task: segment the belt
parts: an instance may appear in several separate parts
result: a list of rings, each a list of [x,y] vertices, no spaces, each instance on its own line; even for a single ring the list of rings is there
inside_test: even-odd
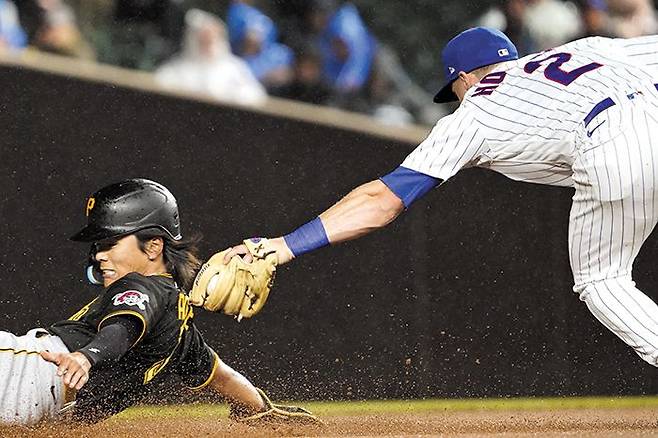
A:
[[[609,97],[596,104],[584,119],[585,127],[598,115],[602,112],[617,104]],[[636,93],[632,93],[627,96],[631,101],[637,94],[641,94],[641,92]],[[658,84],[653,84],[656,89],[658,92]]]

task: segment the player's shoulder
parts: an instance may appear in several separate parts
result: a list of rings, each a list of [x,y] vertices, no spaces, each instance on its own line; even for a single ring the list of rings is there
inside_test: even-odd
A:
[[[106,294],[110,295],[133,291],[148,295],[159,294],[176,291],[175,283],[170,276],[160,275],[155,275],[147,276],[134,272],[126,275],[112,284],[107,289]]]
[[[560,52],[566,52],[568,53],[582,51],[592,52],[609,50],[615,47],[615,43],[618,39],[600,36],[590,36],[568,42],[564,44],[551,49],[551,51]]]
[[[119,289],[128,286],[148,286],[153,280],[151,276],[147,276],[140,274],[136,272],[131,272],[122,277],[109,286],[108,290]]]
[[[102,302],[102,306],[114,309],[116,307],[133,309],[134,306],[145,312],[148,308],[155,309],[164,309],[168,303],[175,302],[178,298],[179,292],[173,279],[162,276],[146,276],[136,273],[130,273],[115,282],[106,289],[103,295]]]

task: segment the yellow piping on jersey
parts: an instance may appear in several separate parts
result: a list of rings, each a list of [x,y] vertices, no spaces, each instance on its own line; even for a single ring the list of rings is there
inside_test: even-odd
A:
[[[28,355],[35,354],[39,355],[41,353],[38,351],[18,350],[13,349],[9,348],[0,348],[0,353],[11,353],[15,355],[24,354]]]
[[[82,308],[68,319],[70,321],[77,321],[81,319],[89,310],[89,309],[94,302],[100,298],[100,297],[101,296],[97,297]]]
[[[130,348],[133,348],[143,337],[146,331],[147,327],[147,323],[145,319],[142,315],[135,311],[129,310],[120,310],[107,315],[98,323],[97,331],[100,331],[103,322],[112,317],[120,315],[130,315],[138,317],[142,323],[142,331],[140,335],[136,341],[132,344]]]
[[[214,359],[213,367],[211,372],[209,376],[206,380],[205,382],[198,386],[189,388],[193,391],[198,391],[209,385],[212,380],[213,380],[214,376],[215,373],[219,365],[220,360],[216,352],[213,351]]]
[[[153,364],[144,374],[144,379],[143,383],[146,384],[150,382],[169,362],[171,358],[181,343],[184,332],[189,329],[188,321],[193,317],[194,313],[192,308],[189,302],[189,298],[183,293],[179,293],[178,306],[178,318],[181,322],[181,324],[176,345],[167,357]]]

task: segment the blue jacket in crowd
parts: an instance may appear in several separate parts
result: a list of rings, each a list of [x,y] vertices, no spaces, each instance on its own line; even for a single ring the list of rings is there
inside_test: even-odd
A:
[[[326,28],[321,35],[321,46],[324,58],[323,65],[323,71],[325,78],[333,88],[341,92],[355,91],[363,87],[369,77],[376,52],[377,46],[375,39],[364,24],[355,6],[348,3],[339,8],[331,17]],[[349,53],[346,60],[340,60],[332,50],[332,40],[339,38],[347,46]]]
[[[18,13],[15,5],[7,0],[0,0],[0,36],[10,48],[17,49],[24,48],[27,44],[27,38],[26,34],[20,25],[18,17]]]
[[[272,20],[257,9],[243,3],[233,2],[228,10],[227,21],[229,36],[229,41],[233,52],[245,60],[256,77],[261,80],[270,72],[281,67],[291,66],[295,56],[290,48],[277,42],[278,32]],[[260,36],[261,44],[261,50],[259,54],[245,56],[241,52],[241,46],[248,33],[254,33]]]

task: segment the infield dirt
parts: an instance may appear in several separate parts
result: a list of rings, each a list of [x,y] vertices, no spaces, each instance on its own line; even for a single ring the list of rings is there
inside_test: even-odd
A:
[[[211,437],[238,436],[242,438],[252,437],[311,436],[443,436],[447,437],[492,436],[524,437],[529,436],[555,437],[562,436],[593,437],[658,437],[658,411],[654,408],[596,409],[529,411],[501,411],[437,412],[422,414],[376,414],[323,417],[326,425],[321,427],[282,426],[258,428],[232,423],[225,418],[176,418],[114,419],[92,426],[79,426],[73,427],[61,424],[45,425],[35,428],[13,427],[0,427],[0,436],[5,437],[140,437]]]

